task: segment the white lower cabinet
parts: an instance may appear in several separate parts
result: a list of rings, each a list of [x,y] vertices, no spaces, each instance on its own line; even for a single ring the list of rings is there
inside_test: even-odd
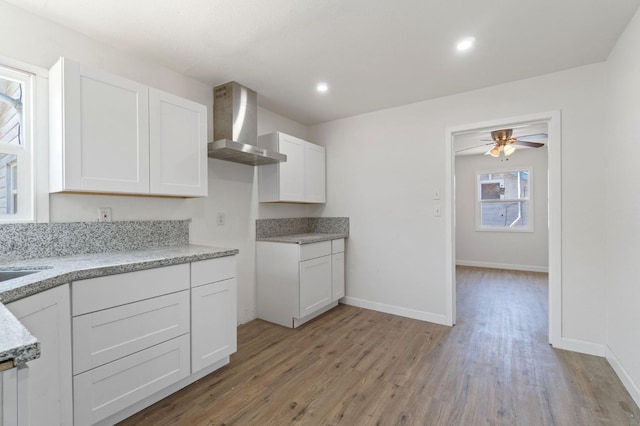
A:
[[[294,328],[325,312],[338,304],[338,299],[344,296],[344,239],[300,245],[297,244],[261,241],[257,242],[257,303],[259,318],[285,326]],[[333,249],[334,241],[338,241]]]
[[[73,411],[75,425],[112,424],[157,401],[168,394],[167,389],[177,390],[227,363],[230,355],[236,351],[236,309],[235,256],[219,258],[72,282],[73,342]]]
[[[41,357],[27,363],[28,371],[27,402],[28,422],[24,423],[32,426],[43,425],[73,425],[72,409],[71,332],[69,285],[66,284],[10,303],[6,306],[38,340],[41,346]]]
[[[236,351],[237,346],[236,333],[236,283],[234,278],[193,288],[191,294],[192,323],[191,327],[192,349],[192,374],[223,359]]]
[[[236,263],[235,256],[225,257],[194,262],[191,265],[191,353],[192,359],[191,372],[195,373],[227,357],[237,350],[237,316]]]

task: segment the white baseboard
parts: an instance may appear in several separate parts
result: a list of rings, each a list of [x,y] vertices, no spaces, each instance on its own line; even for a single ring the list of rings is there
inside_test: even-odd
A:
[[[640,406],[640,387],[633,379],[628,373],[608,346],[606,346],[606,358],[618,376],[636,404]]]
[[[434,323],[444,325],[448,325],[446,316],[427,312],[380,303],[347,296],[339,300],[340,302],[349,305],[363,308],[400,316]]]
[[[257,312],[254,310],[247,310],[249,309],[245,310],[243,315],[240,316],[237,320],[237,325],[239,325],[244,324],[253,320],[257,318]]]
[[[525,271],[532,272],[541,272],[548,273],[548,267],[546,266],[525,265],[497,263],[476,261],[460,260],[456,260],[456,265],[463,266],[468,266],[488,268],[498,269],[513,270]]]
[[[606,345],[587,342],[579,340],[566,338],[562,337],[560,340],[560,346],[554,346],[555,348],[560,349],[591,355],[602,357],[605,357],[606,351]]]

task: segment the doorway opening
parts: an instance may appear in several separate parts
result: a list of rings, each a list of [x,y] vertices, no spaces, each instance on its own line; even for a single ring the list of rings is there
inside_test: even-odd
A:
[[[549,295],[549,343],[560,347],[561,331],[561,210],[560,112],[550,112],[458,126],[447,129],[446,139],[447,169],[445,189],[448,211],[445,215],[445,224],[447,251],[447,318],[453,326],[456,322],[456,264],[458,259],[463,264],[504,269],[520,269],[543,272],[548,269]],[[534,243],[529,252],[536,258],[518,261],[518,249],[523,242]],[[456,239],[463,232],[474,238],[468,241],[458,254]],[[458,214],[465,217],[466,229],[458,228],[455,221]],[[466,193],[464,205],[456,197],[456,189]],[[468,158],[456,160],[456,151],[466,153]],[[464,191],[461,185],[459,173],[465,174]],[[508,136],[494,131],[510,129]],[[523,234],[525,238],[509,238],[517,233]],[[507,256],[498,255],[501,247]],[[536,138],[521,138],[537,134]]]

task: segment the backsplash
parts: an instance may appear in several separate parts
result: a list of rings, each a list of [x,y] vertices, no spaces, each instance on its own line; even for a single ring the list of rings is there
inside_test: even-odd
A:
[[[0,224],[0,262],[37,258],[54,257],[110,251],[141,250],[140,249],[185,245],[189,243],[189,226],[190,220],[173,220],[169,221],[129,221],[100,223],[94,222],[19,224]]]
[[[310,233],[343,234],[349,234],[349,217],[309,217],[305,218],[256,219],[256,238],[267,238],[285,235],[303,234]]]

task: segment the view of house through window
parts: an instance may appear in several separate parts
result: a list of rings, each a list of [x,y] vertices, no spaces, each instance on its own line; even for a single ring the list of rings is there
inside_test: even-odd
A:
[[[477,174],[478,188],[477,222],[476,230],[501,230],[532,231],[531,186],[531,173],[530,169],[517,170],[492,173],[481,173]]]
[[[8,221],[28,218],[32,213],[24,210],[29,210],[32,205],[31,199],[32,195],[30,170],[31,166],[31,144],[28,139],[29,105],[29,95],[31,88],[31,74],[0,66],[0,220]]]

